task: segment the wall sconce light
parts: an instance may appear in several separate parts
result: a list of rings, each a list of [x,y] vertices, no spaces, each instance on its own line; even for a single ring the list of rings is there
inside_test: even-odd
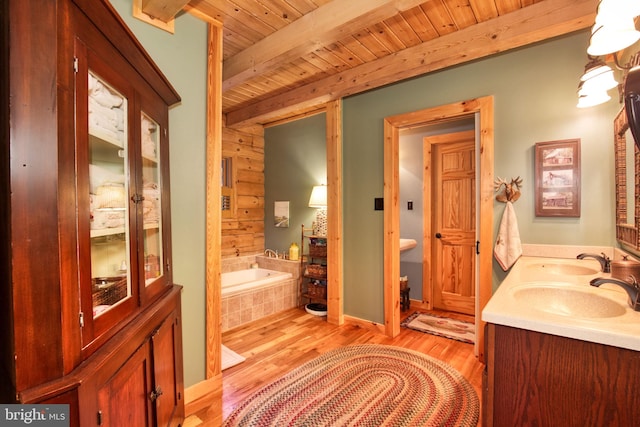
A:
[[[606,102],[612,98],[607,93],[607,91],[618,86],[618,82],[614,79],[613,70],[604,61],[598,58],[590,57],[590,60],[585,67],[585,71],[579,82],[578,91],[579,100],[578,103],[578,108],[585,108],[597,105]]]
[[[591,91],[585,90],[583,82],[581,81],[578,88],[578,99],[577,108],[586,108],[601,104],[607,102],[612,98],[607,94],[606,90],[600,91]]]
[[[318,185],[313,187],[308,206],[317,209],[316,214],[316,220],[312,227],[314,236],[327,236],[327,185]]]
[[[591,40],[587,49],[588,54],[594,56],[606,55],[610,53],[616,52],[632,45],[640,39],[640,31],[637,31],[632,16],[625,16],[616,21],[614,26],[612,22],[603,24],[599,24],[596,17],[596,23],[591,31]]]
[[[597,13],[590,40],[590,45],[587,51],[589,55],[596,56],[600,56],[619,51],[633,44],[640,39],[640,32],[635,29],[634,17],[640,15],[640,3],[636,0],[601,0],[598,6]]]
[[[640,40],[640,32],[635,29],[634,17],[640,15],[640,0],[600,0],[594,25],[591,33],[590,44],[587,50],[589,61],[585,67],[585,74],[581,77],[578,89],[578,108],[584,108],[594,106],[606,102],[612,98],[605,92],[618,86],[618,82],[614,78],[613,71],[599,56],[613,54],[613,58],[617,68],[621,70],[629,69],[618,64],[617,53]]]

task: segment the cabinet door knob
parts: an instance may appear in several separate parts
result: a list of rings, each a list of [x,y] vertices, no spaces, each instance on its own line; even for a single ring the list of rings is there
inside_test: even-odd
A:
[[[438,232],[435,234],[435,237],[439,239],[442,238],[442,234]]]
[[[163,393],[162,389],[158,386],[157,388],[150,393],[149,397],[152,402],[153,402],[159,398]]]

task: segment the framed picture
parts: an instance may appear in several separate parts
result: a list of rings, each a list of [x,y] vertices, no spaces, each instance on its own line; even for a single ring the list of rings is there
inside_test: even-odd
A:
[[[535,215],[542,217],[580,217],[580,139],[575,139],[535,143]]]
[[[289,201],[274,201],[274,226],[278,228],[289,228]]]

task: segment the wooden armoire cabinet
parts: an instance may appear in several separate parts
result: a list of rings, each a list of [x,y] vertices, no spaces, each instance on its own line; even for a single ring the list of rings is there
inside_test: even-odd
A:
[[[180,101],[180,97],[107,0],[7,0],[0,7],[2,21],[0,78],[2,149],[0,153],[0,224],[0,296],[1,400],[6,403],[69,403],[72,426],[180,425],[184,417],[182,336],[180,286],[173,283],[170,221],[168,108]]]

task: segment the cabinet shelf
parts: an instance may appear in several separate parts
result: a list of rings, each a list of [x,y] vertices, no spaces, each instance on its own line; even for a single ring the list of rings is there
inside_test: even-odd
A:
[[[158,163],[158,158],[143,154],[142,157],[145,160],[153,163],[156,164]]]
[[[99,229],[91,230],[90,234],[91,238],[95,238],[100,237],[116,235],[125,233],[125,227],[117,227],[111,228]],[[146,230],[155,229],[159,229],[159,222],[154,222],[152,223],[148,223],[144,224],[143,229]]]
[[[119,140],[113,136],[108,132],[96,127],[90,126],[89,130],[89,134],[91,138],[92,142],[98,140],[111,145],[117,148],[122,149],[124,148],[124,142]]]

